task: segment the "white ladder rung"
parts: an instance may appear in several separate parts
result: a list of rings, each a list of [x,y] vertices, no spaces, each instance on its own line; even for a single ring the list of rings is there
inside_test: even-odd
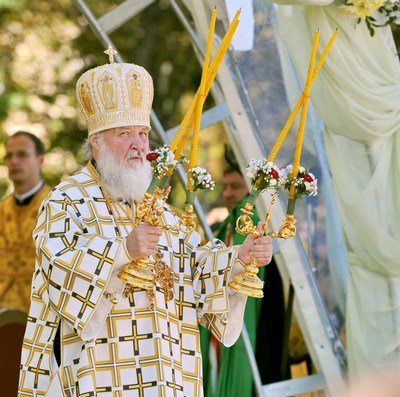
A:
[[[126,22],[139,13],[145,8],[154,2],[156,0],[126,0],[126,1],[103,16],[98,19],[98,23],[105,32],[111,33],[117,29],[121,26]]]
[[[327,387],[324,375],[322,373],[318,373],[318,374],[297,378],[287,380],[273,383],[263,386],[263,397],[289,397],[297,395],[314,391],[323,390]]]

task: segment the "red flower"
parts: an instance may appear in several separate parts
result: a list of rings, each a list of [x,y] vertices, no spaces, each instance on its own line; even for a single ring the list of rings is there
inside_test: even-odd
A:
[[[275,169],[271,169],[269,173],[267,173],[273,177],[271,178],[277,179],[279,178],[279,174]]]
[[[304,180],[304,181],[309,182],[313,182],[314,180],[313,176],[309,175],[311,174],[306,174],[303,176]]]
[[[158,153],[154,152],[150,152],[146,155],[146,159],[151,162],[152,161],[156,160],[160,155]]]

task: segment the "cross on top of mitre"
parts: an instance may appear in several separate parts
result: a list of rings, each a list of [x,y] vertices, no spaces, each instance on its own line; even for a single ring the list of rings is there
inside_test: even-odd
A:
[[[114,63],[114,54],[115,56],[118,52],[116,50],[115,51],[111,45],[109,45],[107,50],[106,50],[103,52],[109,56],[109,63],[112,64]]]

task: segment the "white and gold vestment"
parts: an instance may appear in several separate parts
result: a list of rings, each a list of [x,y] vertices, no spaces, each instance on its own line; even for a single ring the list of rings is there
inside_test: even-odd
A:
[[[200,247],[200,236],[194,231],[187,233],[172,230],[164,231],[159,244],[165,262],[172,270],[174,298],[167,302],[160,284],[155,287],[154,309],[149,309],[149,300],[146,291],[135,288],[128,298],[123,296],[124,284],[117,276],[123,265],[131,261],[125,246],[125,237],[133,227],[130,219],[131,207],[125,203],[112,202],[110,206],[98,184],[86,169],[62,182],[43,203],[34,232],[37,256],[32,288],[31,304],[22,352],[19,396],[78,397],[90,396],[113,397],[202,396],[202,363],[198,328],[199,318],[225,345],[232,345],[240,335],[246,296],[228,291],[227,284],[234,274],[244,269],[237,259],[238,247],[226,248],[218,239]],[[59,326],[61,333],[61,366],[57,365],[53,351],[54,337]],[[175,225],[179,220],[166,206],[162,221],[162,225]]]

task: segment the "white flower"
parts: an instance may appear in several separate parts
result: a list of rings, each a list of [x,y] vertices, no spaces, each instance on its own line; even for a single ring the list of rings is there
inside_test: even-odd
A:
[[[246,168],[246,174],[251,180],[251,185],[253,189],[262,192],[271,187],[277,188],[279,184],[280,174],[280,170],[273,162],[269,162],[265,159],[251,159]]]
[[[174,169],[177,165],[179,163],[186,161],[186,160],[182,155],[179,159],[175,159],[175,155],[166,144],[162,147],[156,148],[155,150],[147,154],[146,158],[150,163],[153,169],[155,174],[160,177],[164,175],[170,168]]]
[[[294,182],[296,189],[295,198],[297,198],[303,194],[310,196],[316,196],[318,192],[317,183],[317,179],[313,173],[309,172],[303,167],[299,166],[297,176]],[[290,190],[292,183],[293,178],[292,176],[293,166],[289,165],[281,170],[280,185],[286,190]]]
[[[306,189],[307,194],[310,196],[316,196],[318,192],[318,190],[317,186],[316,181],[312,182],[304,182],[304,185]]]
[[[250,178],[255,178],[259,171],[262,166],[262,160],[256,159],[252,159],[248,164],[248,165],[246,168],[246,175]]]
[[[175,164],[176,162],[174,157],[174,153],[173,152],[169,150],[167,153],[167,156],[166,157],[168,162],[174,163]]]
[[[211,175],[205,168],[197,166],[196,166],[192,168],[187,171],[192,173],[191,181],[194,186],[194,190],[203,189],[208,189],[213,190],[215,186],[215,182],[212,179]]]

